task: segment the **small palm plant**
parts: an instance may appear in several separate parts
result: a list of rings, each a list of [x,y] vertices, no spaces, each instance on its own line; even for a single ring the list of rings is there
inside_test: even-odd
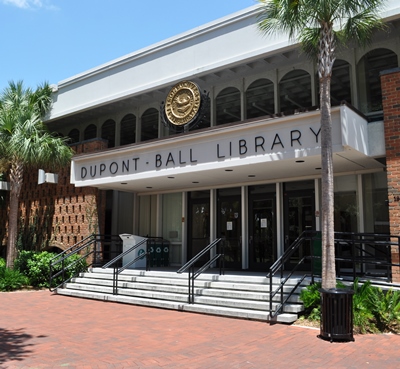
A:
[[[371,285],[370,281],[365,282],[364,284],[360,284],[358,279],[354,280],[353,288],[354,292],[353,299],[353,320],[354,326],[358,329],[360,333],[371,333],[376,332],[376,328],[374,324],[373,325],[374,316],[371,310],[371,305],[370,301],[374,289]]]
[[[371,292],[370,299],[371,309],[376,321],[377,328],[381,331],[397,332],[400,327],[400,291],[396,291],[392,290],[384,291],[380,288],[376,288]]]

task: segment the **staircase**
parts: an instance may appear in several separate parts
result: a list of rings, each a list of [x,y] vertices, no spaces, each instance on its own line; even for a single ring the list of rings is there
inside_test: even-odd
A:
[[[194,304],[188,304],[188,278],[187,273],[179,274],[174,271],[147,271],[135,269],[126,269],[118,276],[118,295],[113,294],[113,269],[94,268],[90,271],[83,273],[56,290],[56,294],[92,299],[176,310],[189,312],[263,321],[270,321],[269,306],[269,279],[260,275],[249,275],[244,273],[220,275],[209,272],[204,273],[195,280],[195,293]],[[275,317],[272,321],[283,323],[293,323],[298,317],[298,313],[304,309],[299,297],[301,285],[284,306],[283,312]],[[290,292],[299,279],[292,277],[285,286],[284,294]],[[274,299],[273,308],[279,302],[280,296]],[[273,281],[274,287],[280,282],[276,277]]]

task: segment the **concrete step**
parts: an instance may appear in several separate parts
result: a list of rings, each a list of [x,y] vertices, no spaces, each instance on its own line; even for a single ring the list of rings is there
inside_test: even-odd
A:
[[[221,281],[221,285],[225,285],[230,289],[222,289],[221,286],[216,286],[219,282],[212,282],[211,284],[199,282],[201,283],[195,284],[195,294],[201,296],[206,296],[222,298],[237,298],[245,300],[269,301],[269,296],[268,291],[257,292],[246,290],[244,287],[237,284],[233,285],[227,285]],[[147,290],[155,292],[167,292],[177,294],[183,294],[187,296],[188,292],[187,280],[185,285],[173,285],[171,280],[164,280],[162,284],[133,282],[123,281],[119,280],[118,287],[122,288],[138,290]],[[112,279],[101,279],[87,278],[85,273],[84,277],[74,278],[72,282],[87,285],[88,285],[87,289],[90,289],[89,285],[98,286],[112,287],[113,283]],[[290,297],[289,302],[296,303],[300,303],[299,295],[295,294]],[[273,301],[280,301],[280,295],[275,295]],[[286,297],[288,293],[284,293],[284,297]],[[236,289],[235,286],[241,287]],[[289,287],[285,288],[289,291]]]
[[[258,297],[257,299],[244,299],[240,293],[232,298],[224,298],[223,295],[205,296],[199,294],[195,294],[194,303],[196,304],[220,306],[253,310],[259,310],[264,311],[269,309],[269,302],[267,298],[263,300]],[[187,291],[172,292],[168,291],[145,290],[132,288],[127,287],[118,287],[118,295],[129,296],[150,299],[154,299],[172,301],[183,303],[188,302],[188,296]],[[112,285],[105,286],[92,284],[90,285],[79,283],[68,283],[66,286],[67,289],[108,294],[112,294],[113,290]],[[299,304],[293,304],[287,303],[284,308],[285,312],[297,313],[301,311],[303,307]],[[277,304],[275,302],[271,305],[275,308]]]
[[[260,275],[230,274],[222,275],[207,273],[202,274],[195,282],[194,293],[194,304],[188,304],[188,275],[174,272],[162,271],[126,270],[118,276],[118,294],[113,296],[113,269],[93,268],[90,272],[82,273],[56,292],[63,295],[127,303],[146,306],[171,309],[240,318],[263,320],[270,320],[269,308],[270,308],[269,298],[270,280],[264,276]],[[299,299],[299,293],[294,293],[284,307],[284,314],[279,314],[275,321],[289,323],[297,319],[297,314],[303,310],[303,306]],[[294,277],[290,282],[292,286],[286,286],[284,290],[285,297],[290,292],[299,279]],[[272,308],[276,308],[280,300],[280,295],[276,295],[273,299]],[[276,288],[279,279],[274,279],[272,289]]]
[[[66,296],[93,299],[110,302],[123,303],[156,308],[170,309],[187,312],[198,313],[245,319],[265,321],[271,321],[269,311],[262,311],[223,307],[211,305],[206,305],[182,303],[178,303],[173,301],[159,300],[151,300],[147,299],[122,295],[116,295],[100,293],[88,291],[79,291],[68,289],[59,289],[56,293]],[[298,314],[284,313],[274,318],[273,320],[279,323],[292,323],[297,320]]]

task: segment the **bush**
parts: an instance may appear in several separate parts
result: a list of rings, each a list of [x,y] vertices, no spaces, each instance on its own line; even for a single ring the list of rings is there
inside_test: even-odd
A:
[[[371,295],[374,288],[369,280],[361,285],[360,286],[358,279],[354,280],[353,288],[354,292],[353,299],[353,323],[356,328],[354,329],[361,333],[373,333],[378,332],[374,323],[374,316],[371,309]]]
[[[15,268],[28,277],[32,287],[44,287],[49,288],[50,262],[57,254],[45,251],[41,252],[27,251],[20,251],[19,255],[15,263]],[[67,265],[66,277],[69,278],[88,268],[85,260],[80,260],[80,255],[72,255],[67,260]],[[54,282],[54,286],[63,283],[61,275]],[[62,264],[59,264],[58,268],[54,272],[61,271]]]
[[[0,258],[0,291],[12,291],[20,289],[24,286],[29,284],[28,278],[21,273],[17,270],[13,270],[8,268],[6,268],[6,264],[4,260]]]
[[[320,306],[320,294],[319,290],[321,287],[321,283],[315,283],[306,287],[306,289],[302,290],[300,294],[300,298],[303,302],[305,309],[305,314],[309,320],[319,320],[321,315]]]
[[[400,330],[400,291],[396,291],[390,290],[384,292],[379,288],[374,288],[371,292],[369,300],[370,302],[370,307],[375,320],[375,323],[378,330],[382,332],[391,332],[398,333]]]
[[[391,332],[396,333],[400,333],[400,291],[395,291],[391,290],[384,292],[380,288],[372,286],[370,280],[360,285],[357,278],[351,288],[354,290],[353,301],[353,317],[354,331],[361,333]],[[305,289],[301,291],[300,298],[303,302],[305,309],[305,318],[311,320],[320,320],[320,297],[319,290],[322,286],[319,282],[306,287]],[[342,288],[345,286],[339,281],[337,287]]]

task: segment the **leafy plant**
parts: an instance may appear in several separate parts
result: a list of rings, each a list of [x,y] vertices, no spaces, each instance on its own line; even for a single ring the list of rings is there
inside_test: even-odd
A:
[[[353,288],[354,292],[353,299],[353,323],[357,330],[361,333],[372,333],[377,331],[374,322],[374,316],[371,310],[371,294],[373,293],[374,287],[372,286],[370,280],[360,285],[358,279],[354,280]]]
[[[392,291],[394,290],[383,291],[379,288],[374,288],[370,296],[370,301],[372,313],[376,321],[377,328],[382,332],[386,331],[397,332],[400,327],[400,291]]]
[[[372,286],[370,281],[361,284],[357,278],[351,287],[354,291],[353,300],[353,323],[355,332],[363,333],[391,332],[400,333],[400,291],[383,291],[380,288]],[[309,320],[320,320],[320,295],[319,290],[322,286],[319,282],[306,287],[300,294],[300,298],[303,302],[305,309],[305,318]],[[346,286],[342,283],[338,281],[337,288],[345,288]]]
[[[15,262],[16,268],[28,277],[31,285],[35,287],[44,287],[48,288],[49,286],[50,262],[57,254],[45,251],[41,252],[27,251],[20,251],[19,255]],[[87,269],[87,264],[85,260],[81,259],[79,255],[72,255],[67,259],[65,264],[66,272],[65,276],[69,278]],[[55,285],[62,283],[61,276],[54,281]],[[60,263],[58,267],[55,271],[56,272],[61,270],[62,266]]]
[[[29,284],[28,278],[18,271],[6,268],[5,260],[0,258],[0,291],[12,291],[20,289],[24,286]]]

